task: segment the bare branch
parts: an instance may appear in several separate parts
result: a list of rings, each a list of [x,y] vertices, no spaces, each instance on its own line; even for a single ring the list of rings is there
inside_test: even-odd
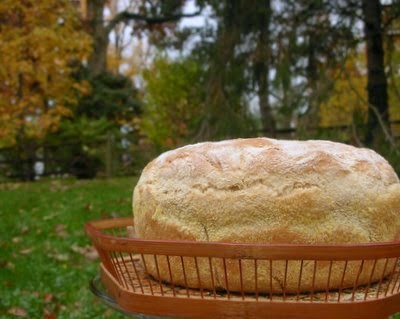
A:
[[[150,25],[157,24],[161,24],[167,22],[177,21],[182,18],[188,18],[198,16],[201,12],[201,10],[195,12],[186,14],[178,14],[166,16],[155,17],[151,17],[147,16],[126,11],[122,11],[113,17],[105,28],[107,34],[113,30],[116,25],[121,22],[132,20],[141,21],[145,22]]]
[[[360,147],[364,147],[364,146],[359,137],[357,131],[356,126],[354,122],[354,120],[352,120],[351,126],[352,134],[357,146]]]
[[[374,113],[378,121],[380,127],[387,141],[395,152],[396,154],[400,154],[400,151],[398,150],[398,146],[394,138],[391,134],[389,129],[385,123],[377,107],[368,102],[357,90],[354,86],[351,80],[350,76],[346,70],[344,70],[344,74],[346,75],[350,88],[362,102],[366,104]]]
[[[383,132],[387,141],[388,141],[393,148],[397,154],[400,154],[397,144],[393,137],[390,133],[388,128],[385,124],[380,113],[376,106],[372,105],[373,104],[368,104],[369,108],[371,108],[377,118]]]

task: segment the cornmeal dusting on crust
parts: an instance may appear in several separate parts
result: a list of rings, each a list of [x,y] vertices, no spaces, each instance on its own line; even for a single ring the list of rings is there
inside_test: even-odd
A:
[[[164,153],[150,163],[144,170],[134,192],[135,226],[136,234],[142,238],[153,239],[198,240],[250,243],[356,243],[391,241],[400,237],[400,185],[398,177],[388,162],[374,151],[328,141],[289,141],[264,138],[254,138],[194,144]]]

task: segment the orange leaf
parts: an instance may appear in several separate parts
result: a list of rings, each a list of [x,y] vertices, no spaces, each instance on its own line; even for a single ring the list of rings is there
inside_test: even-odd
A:
[[[8,310],[8,314],[9,314],[19,317],[27,317],[27,313],[26,310],[20,307],[13,307]]]

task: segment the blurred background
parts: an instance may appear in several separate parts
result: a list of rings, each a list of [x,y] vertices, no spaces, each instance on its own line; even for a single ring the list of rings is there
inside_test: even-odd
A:
[[[190,143],[241,137],[263,136],[287,139],[328,139],[374,149],[386,158],[400,175],[400,0],[140,0],[0,0],[0,318],[105,318],[120,319],[124,317],[100,304],[89,291],[88,283],[98,272],[98,256],[84,232],[83,224],[89,220],[132,216],[132,190],[144,165],[161,152]]]
[[[261,136],[290,139],[328,139],[373,148],[389,160],[399,174],[400,166],[400,1],[358,0],[258,0],[167,0],[1,0],[0,9],[0,181],[37,180],[46,177],[69,177],[86,178],[136,175],[151,158],[163,151],[190,143],[231,138]]]

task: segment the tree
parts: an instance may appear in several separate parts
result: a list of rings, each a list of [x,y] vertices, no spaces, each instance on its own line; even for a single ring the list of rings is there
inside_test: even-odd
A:
[[[69,1],[65,0],[14,1],[7,0],[0,2],[0,58],[2,62],[0,72],[0,144],[11,145],[27,137],[43,137],[47,132],[56,130],[58,124],[61,118],[71,115],[71,108],[77,103],[76,94],[87,90],[85,83],[74,80],[72,74],[89,53],[90,43],[89,39],[80,29],[80,23]]]
[[[272,59],[273,63],[270,93],[272,97],[271,107],[275,112],[277,124],[282,127],[295,126],[300,131],[306,131],[310,128],[318,126],[320,104],[324,102],[333,86],[335,79],[332,75],[337,74],[336,70],[340,67],[357,43],[353,34],[355,16],[349,16],[338,18],[337,10],[333,6],[333,1],[286,0],[278,4],[274,2],[272,6],[274,8],[272,20],[271,35],[273,39]]]
[[[322,128],[348,127],[348,131],[341,130],[344,134],[344,141],[352,140],[360,146],[363,144],[363,131],[359,130],[366,123],[368,116],[367,94],[365,90],[367,82],[367,77],[365,73],[365,53],[361,50],[353,52],[341,66],[332,71],[331,75],[335,80],[332,89],[329,93],[328,98],[319,105],[319,124]],[[339,130],[334,133],[339,135]]]
[[[140,1],[134,5],[132,1],[126,9],[116,13],[106,24],[104,20],[103,14],[107,1],[105,0],[89,0],[88,5],[87,30],[93,39],[93,49],[92,54],[89,59],[89,70],[95,76],[107,71],[107,50],[109,43],[109,35],[117,25],[127,23],[135,23],[134,26],[138,34],[145,29],[150,29],[156,26],[179,21],[182,17],[192,17],[200,14],[197,12],[186,14],[182,13],[182,8],[185,1],[178,0],[160,1]],[[137,13],[131,11],[133,8],[137,10]]]
[[[205,107],[204,100],[205,94],[204,85],[202,82],[203,72],[198,64],[193,60],[189,58],[184,60],[172,61],[159,57],[153,64],[151,68],[145,72],[144,77],[146,84],[146,94],[144,98],[144,111],[142,116],[140,125],[143,132],[157,148],[159,151],[179,146],[185,143],[191,142],[194,139],[202,118],[205,116]]]
[[[203,38],[192,52],[206,71],[206,114],[199,129],[198,138],[204,139],[242,137],[254,133],[257,126],[263,127],[268,132],[274,132],[274,116],[269,104],[269,68],[272,62],[269,38],[269,21],[271,13],[269,1],[244,1],[240,0],[228,1],[221,1],[210,0],[206,1],[198,1],[198,4],[212,9],[212,16],[216,24],[209,24],[204,31],[200,33]],[[250,100],[257,96],[259,109],[263,119],[259,126],[249,108]]]
[[[5,0],[0,3],[0,58],[2,62],[0,69],[0,145],[5,146],[16,145],[19,159],[22,166],[18,170],[25,173],[27,179],[33,179],[33,154],[36,142],[57,129],[62,118],[71,116],[73,107],[77,104],[77,95],[88,90],[87,84],[74,79],[72,74],[88,56],[90,51],[90,38],[81,30],[81,26],[75,10],[69,0],[43,0],[33,1],[29,0],[19,1]]]
[[[400,62],[400,19],[390,19],[394,15],[385,14],[386,33],[385,60],[386,60],[385,64],[387,67],[388,84],[389,98],[389,116],[391,121],[399,123],[392,125],[392,134],[396,136],[400,136],[400,74],[396,71]],[[399,6],[397,11],[400,11]]]
[[[138,115],[141,111],[141,103],[138,97],[138,93],[133,84],[131,79],[123,75],[106,72],[94,77],[86,70],[81,70],[80,76],[90,84],[91,88],[90,92],[80,97],[79,103],[74,113],[76,117],[84,116],[91,119],[96,119],[104,118],[110,121],[113,125],[117,127],[132,118]]]
[[[369,110],[368,115],[368,129],[366,130],[365,141],[367,145],[373,145],[375,135],[382,130],[379,127],[379,116],[384,124],[388,125],[389,116],[388,95],[388,89],[387,80],[385,72],[384,59],[383,39],[382,16],[382,7],[379,0],[362,0],[362,6],[366,44],[367,48],[366,52],[367,58],[368,82],[367,86]]]
[[[257,88],[262,127],[264,133],[275,137],[276,122],[272,112],[269,99],[270,85],[270,67],[272,60],[272,43],[270,39],[270,28],[272,16],[271,0],[265,0],[263,1],[255,1],[253,8],[255,11],[255,19],[256,23],[254,24],[256,35],[256,45],[253,64],[254,65],[253,70],[254,81]]]

